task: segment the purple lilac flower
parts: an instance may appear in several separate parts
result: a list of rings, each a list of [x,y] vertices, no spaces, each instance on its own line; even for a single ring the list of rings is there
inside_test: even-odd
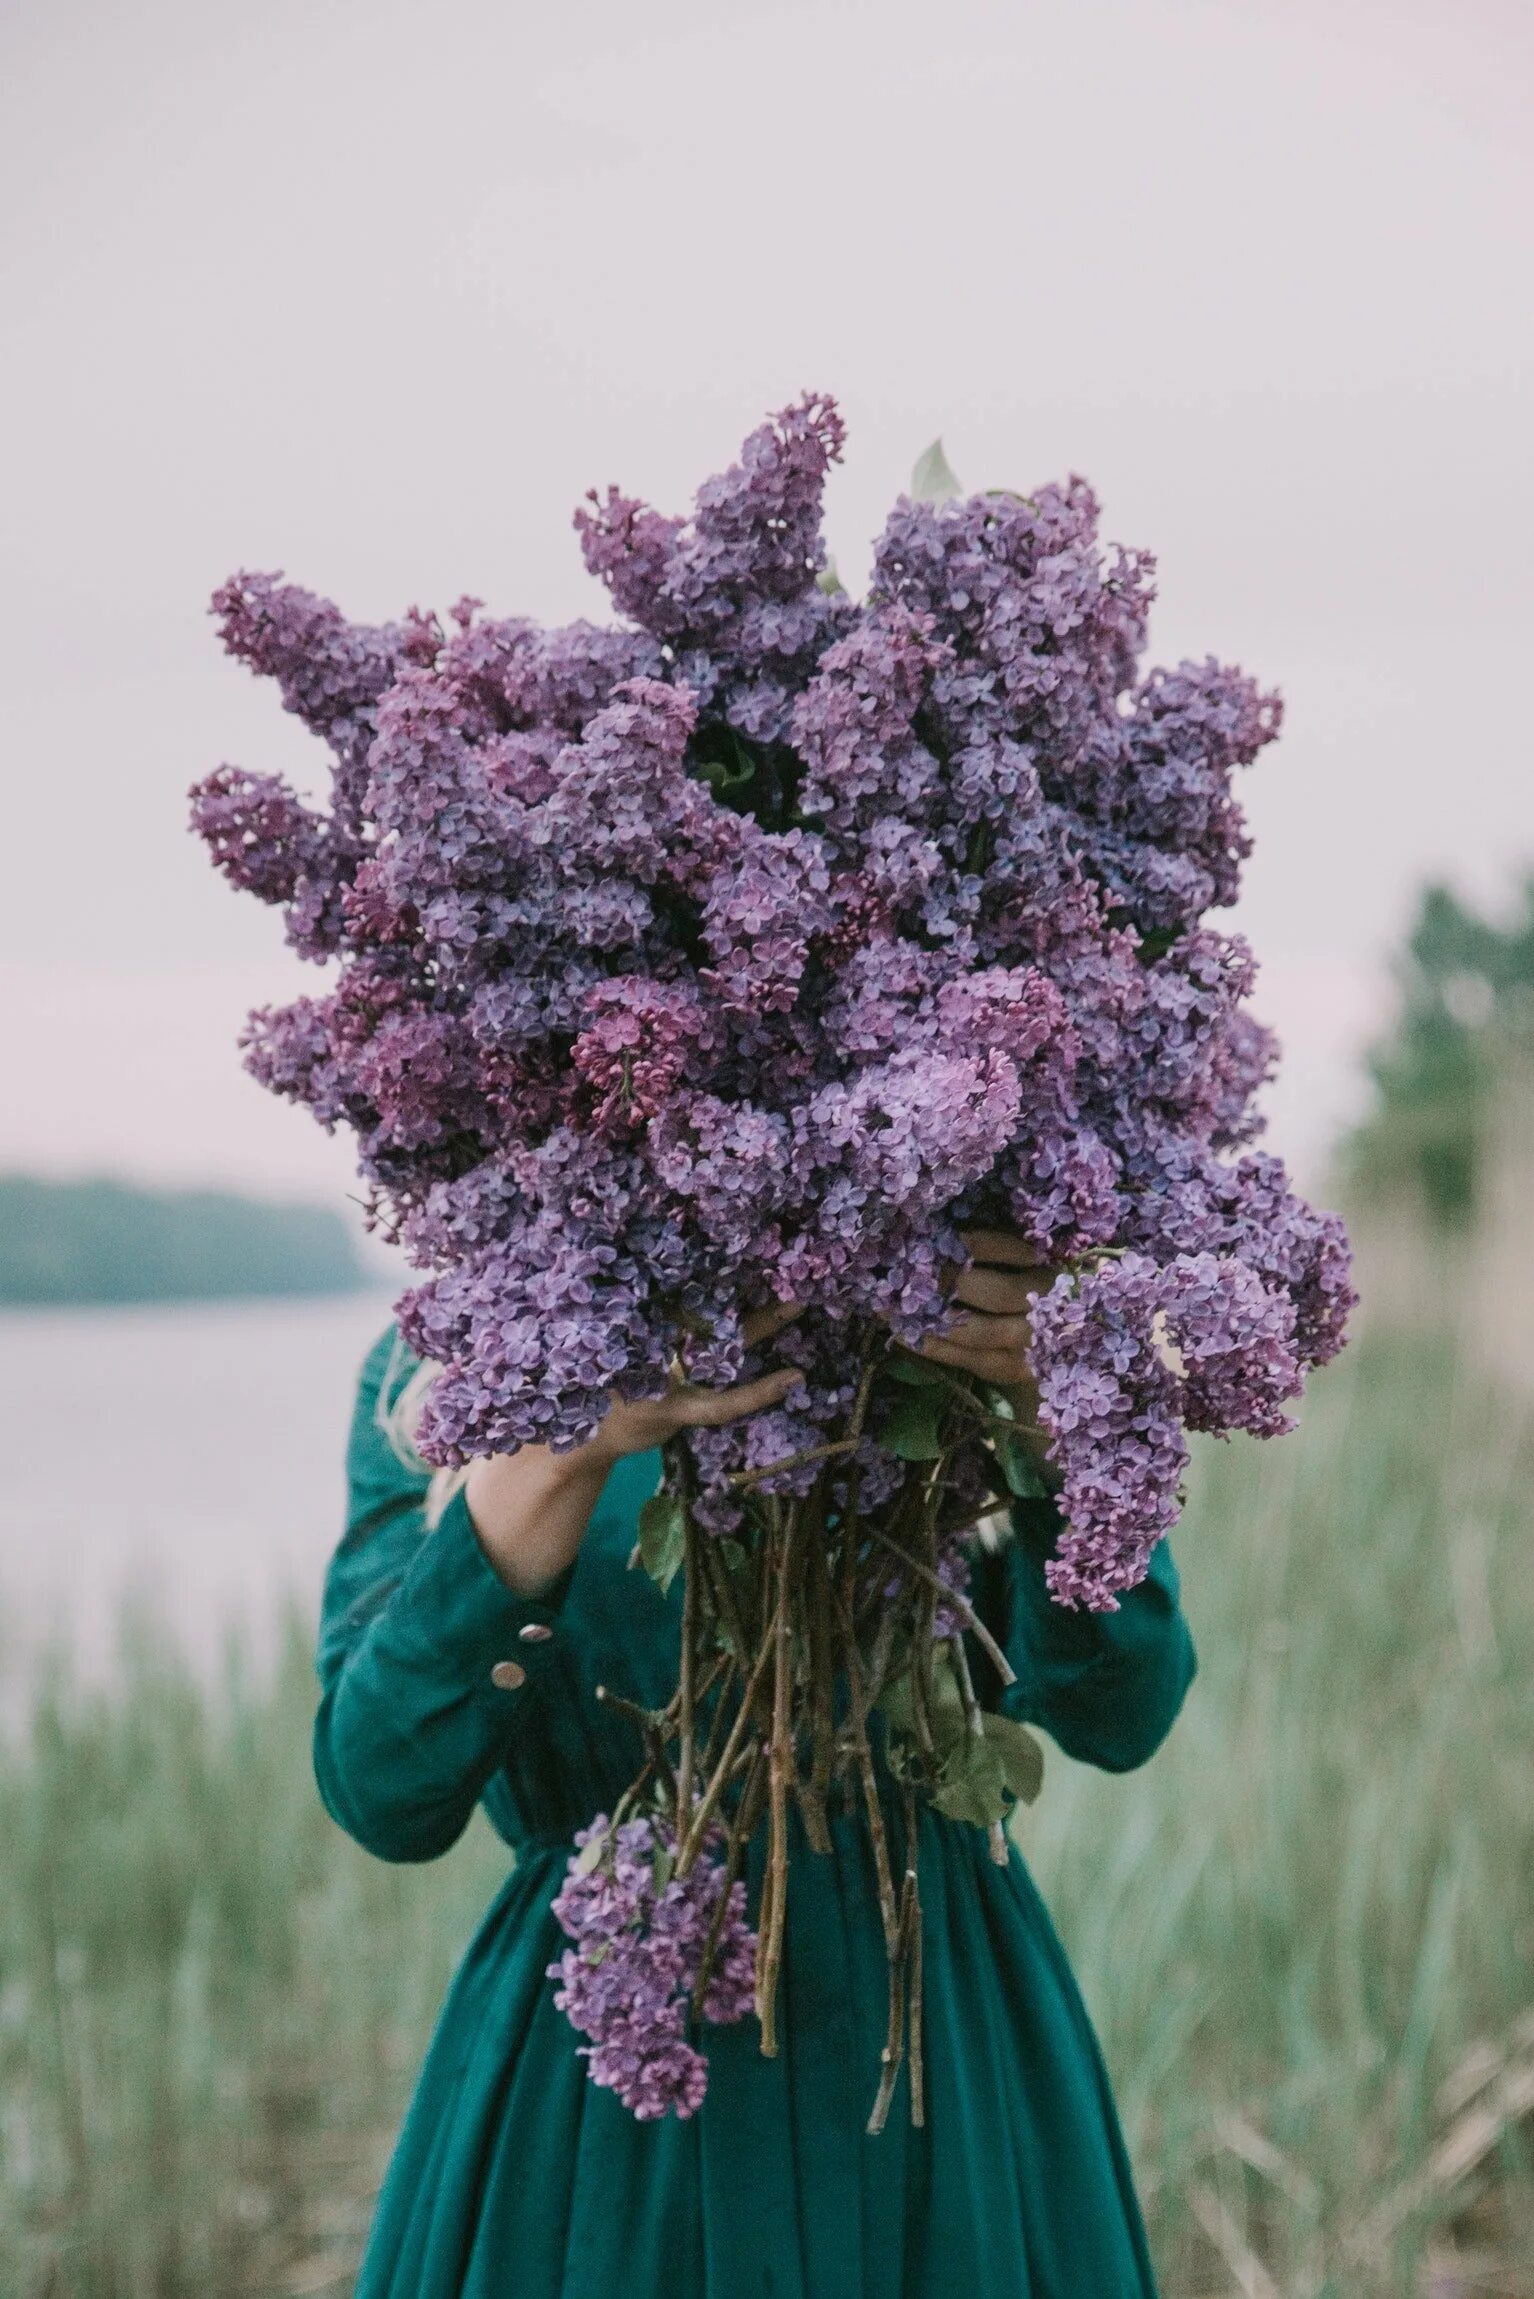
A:
[[[639,2121],[694,2114],[707,2090],[707,2059],[690,2036],[690,2010],[711,1928],[719,1920],[717,1943],[700,2010],[706,2025],[734,2025],[753,2005],[756,1939],[747,1922],[745,1885],[735,1880],[720,1920],[724,1872],[716,1838],[684,1878],[671,1873],[677,1847],[674,1830],[657,1818],[639,1817],[613,1828],[601,1813],[575,1837],[576,1854],[552,1910],[573,1944],[547,1969],[559,1983],[554,2001],[588,2042],[579,2047],[593,2082],[613,2090]]]
[[[694,1083],[707,1076],[711,1059],[723,1046],[722,1022],[714,1006],[687,983],[662,983],[640,976],[611,979],[594,985],[583,1002],[582,1027],[571,1048],[571,1062],[577,1081],[576,1104],[598,1130],[629,1134],[643,1129],[672,1103],[684,1079]]]
[[[1163,1334],[1167,1288],[1159,1266],[1133,1254],[1074,1280],[1063,1276],[1035,1307],[1033,1322],[1043,1425],[1053,1438],[1052,1455],[1064,1470],[1063,1509],[1067,1528],[1045,1573],[1059,1601],[1114,1610],[1118,1593],[1143,1577],[1150,1550],[1175,1519],[1187,1452],[1179,1406],[1179,1384]]]

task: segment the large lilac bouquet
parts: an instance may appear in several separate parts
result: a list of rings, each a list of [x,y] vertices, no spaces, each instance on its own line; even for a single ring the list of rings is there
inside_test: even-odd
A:
[[[641,1529],[644,1560],[664,1584],[685,1564],[687,1601],[677,1698],[645,1720],[646,1770],[601,1837],[603,1889],[574,1893],[568,1914],[621,1904],[640,1825],[664,1832],[672,1876],[728,1904],[745,1843],[765,1811],[770,1843],[756,1957],[756,2006],[771,2050],[792,1798],[821,1846],[829,1803],[851,1788],[872,1828],[892,1973],[890,2076],[920,1983],[914,1875],[898,1882],[868,1725],[876,1706],[900,1792],[992,1828],[1036,1770],[1027,1736],[980,1710],[968,1668],[965,1546],[978,1522],[1037,1474],[1005,1395],[910,1353],[944,1325],[962,1223],[1010,1230],[1061,1271],[1033,1317],[1035,1373],[1062,1529],[1047,1578],[1060,1603],[1111,1609],[1176,1515],[1188,1430],[1280,1432],[1305,1370],[1337,1352],[1351,1295],[1342,1227],[1294,1197],[1279,1160],[1250,1148],[1274,1042],[1245,1009],[1254,967],[1245,943],[1202,922],[1234,898],[1248,842],[1230,780],[1278,731],[1278,698],[1212,660],[1141,672],[1151,560],[1098,542],[1096,501],[1085,482],[959,497],[939,460],[888,517],[864,602],[840,587],[821,543],[822,485],[844,439],[834,403],[810,396],[765,423],[681,520],[609,489],[576,513],[583,551],[622,620],[557,628],[485,617],[477,600],[370,628],[272,575],[237,575],[213,600],[227,649],[268,676],[332,752],[330,805],[316,809],[279,778],[223,767],[193,793],[194,822],[228,878],[285,909],[292,945],[338,970],[325,993],[251,1017],[245,1059],[259,1080],[354,1133],[375,1216],[425,1275],[398,1310],[406,1340],[439,1368],[418,1437],[430,1462],[589,1438],[610,1401],[764,1370],[742,1317],[776,1301],[799,1311],[773,1345],[806,1379],[779,1410],[675,1441]],[[695,2105],[699,2071],[679,2054],[675,1991],[650,2060],[628,2031],[608,2077],[636,2107]],[[714,1939],[692,1992],[706,2016]]]

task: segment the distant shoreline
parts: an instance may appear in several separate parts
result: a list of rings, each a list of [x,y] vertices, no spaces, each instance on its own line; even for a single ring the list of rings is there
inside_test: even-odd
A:
[[[272,1202],[217,1189],[155,1189],[110,1177],[62,1180],[0,1173],[0,1310],[29,1311],[317,1298],[382,1290],[383,1281],[362,1261],[353,1232],[339,1211],[321,1204]]]
[[[0,1300],[0,1329],[11,1334],[22,1328],[60,1327],[87,1319],[104,1323],[120,1320],[126,1327],[146,1321],[172,1323],[179,1318],[265,1312],[301,1317],[312,1310],[318,1314],[343,1304],[374,1305],[381,1330],[392,1321],[394,1305],[406,1283],[403,1272],[399,1285],[379,1284],[370,1278],[361,1286],[343,1291],[278,1294],[249,1293],[136,1300],[91,1300],[20,1302]]]

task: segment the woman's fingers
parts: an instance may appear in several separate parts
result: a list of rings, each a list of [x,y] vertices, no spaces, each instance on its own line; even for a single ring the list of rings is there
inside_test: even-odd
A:
[[[952,1298],[982,1311],[1026,1316],[1034,1299],[1051,1282],[1051,1273],[1042,1269],[1029,1272],[1004,1272],[971,1265],[960,1272],[952,1287]]]
[[[966,1345],[944,1338],[933,1338],[922,1342],[918,1354],[930,1360],[976,1374],[1002,1387],[1015,1387],[1029,1384],[1032,1377],[1025,1352],[1021,1347],[1003,1351],[996,1351],[973,1344]]]
[[[666,1403],[668,1413],[675,1417],[678,1426],[703,1427],[721,1426],[780,1404],[795,1387],[802,1385],[805,1376],[796,1368],[786,1368],[757,1379],[718,1391],[684,1384],[673,1391]]]
[[[1032,1385],[1032,1374],[1029,1359],[1031,1332],[1028,1317],[980,1314],[960,1317],[947,1333],[923,1340],[917,1353],[940,1363],[957,1367],[1004,1386]]]
[[[994,1315],[981,1313],[959,1316],[941,1338],[946,1342],[984,1353],[1025,1351],[1030,1342],[1031,1328],[1027,1315]]]
[[[1009,1268],[1045,1270],[1050,1266],[1039,1248],[1022,1238],[1007,1232],[982,1227],[962,1228],[959,1233],[964,1243],[972,1264],[991,1262]]]
[[[800,1314],[800,1304],[790,1302],[772,1304],[744,1313],[741,1322],[742,1331],[748,1346],[755,1346],[779,1333]]]

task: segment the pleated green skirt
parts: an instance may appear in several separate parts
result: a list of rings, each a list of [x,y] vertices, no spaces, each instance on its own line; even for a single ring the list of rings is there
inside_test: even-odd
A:
[[[998,1870],[976,1833],[933,1819],[919,1847],[925,1909],[925,2128],[911,2129],[905,2078],[884,2132],[865,2134],[888,2010],[885,1952],[860,1820],[841,1820],[832,1858],[794,1844],[778,2058],[763,2059],[754,2021],[709,2035],[710,2093],[695,2119],[640,2126],[612,2096],[590,2085],[544,1971],[565,1943],[548,1907],[569,1847],[543,1847],[524,1858],[487,1916],[449,1994],[377,2211],[357,2299],[820,2299],[1091,2299],[1154,2293],[1153,2276],[1105,2075],[1064,1956],[1019,1859]]]

